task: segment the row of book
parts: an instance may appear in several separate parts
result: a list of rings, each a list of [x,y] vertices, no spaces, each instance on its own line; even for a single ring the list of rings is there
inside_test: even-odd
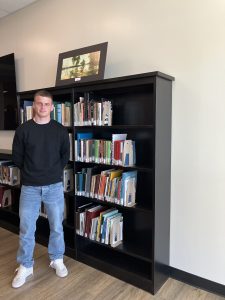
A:
[[[100,172],[98,167],[94,167],[92,168],[84,168],[79,172],[75,173],[75,194],[79,196],[83,196],[92,198],[96,198],[102,201],[110,202],[118,204],[124,206],[133,207],[136,203],[136,191],[137,175],[137,171],[133,171],[123,172],[123,170],[115,169],[104,170]]]
[[[84,236],[88,238],[111,246],[111,247],[115,247],[119,245],[123,240],[123,217],[121,213],[117,209],[113,208],[108,209],[101,205],[93,205],[93,203],[89,203],[78,207],[76,211],[76,233],[79,235]]]
[[[112,106],[111,101],[101,99],[101,101],[91,100],[90,101],[85,99],[84,97],[80,97],[78,102],[74,104],[74,126],[111,126],[112,124]]]
[[[87,132],[83,133],[77,133],[75,143],[75,160],[83,162],[92,162],[104,164],[109,164],[125,166],[134,166],[136,163],[136,156],[135,141],[127,140],[127,134],[112,134],[112,140],[98,139],[93,139],[93,132]]]
[[[53,111],[51,113],[51,119],[58,121],[60,123],[65,126],[72,126],[72,120],[71,115],[72,117],[71,108],[71,103],[69,102],[64,102],[62,103],[53,101],[54,108]],[[34,114],[33,109],[33,101],[28,100],[24,100],[26,101],[23,101],[23,105],[20,109],[21,124],[33,118]]]
[[[23,105],[20,108],[20,115],[21,123],[23,123],[33,118],[33,101],[28,100],[24,100],[26,101],[23,101]]]
[[[10,160],[1,160],[0,163],[0,183],[1,183],[13,186],[21,184],[20,183],[20,171],[18,167],[16,167],[14,163]],[[67,192],[74,190],[74,181],[73,170],[72,166],[68,164],[64,169],[63,172],[63,181],[64,191]]]
[[[15,165],[12,161],[8,160],[1,160],[0,163],[0,183],[8,184],[9,185],[14,186],[20,184],[20,172],[19,168],[15,166]]]
[[[66,102],[61,103],[59,102],[55,102],[54,100],[53,105],[54,103],[54,108],[52,112],[51,113],[51,119],[58,121],[60,123],[65,126],[72,126],[72,120],[71,115],[72,117],[71,103],[66,101]]]

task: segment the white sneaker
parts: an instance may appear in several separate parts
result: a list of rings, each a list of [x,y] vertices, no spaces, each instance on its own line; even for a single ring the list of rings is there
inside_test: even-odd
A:
[[[52,260],[49,266],[50,267],[51,267],[56,270],[56,275],[60,277],[66,277],[68,275],[68,271],[66,267],[63,262],[63,259],[57,259],[53,261]]]
[[[17,274],[14,278],[12,282],[12,287],[14,288],[18,288],[22,286],[26,281],[27,278],[33,275],[33,267],[27,268],[22,265],[20,265],[19,268],[16,269]]]

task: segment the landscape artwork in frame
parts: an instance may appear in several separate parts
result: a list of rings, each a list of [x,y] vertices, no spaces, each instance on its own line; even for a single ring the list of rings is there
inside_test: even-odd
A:
[[[71,84],[77,82],[82,82],[98,80],[104,78],[105,63],[106,59],[107,47],[108,43],[106,42],[104,43],[98,44],[59,54],[57,73],[56,80],[56,86],[61,86],[67,84]]]

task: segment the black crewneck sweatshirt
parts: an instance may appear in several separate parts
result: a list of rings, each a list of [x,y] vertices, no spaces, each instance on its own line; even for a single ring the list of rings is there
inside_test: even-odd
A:
[[[53,120],[46,124],[38,124],[33,120],[29,120],[17,128],[13,142],[13,147],[12,151],[13,157],[13,161],[17,167],[18,166],[21,171],[21,180],[23,185],[37,186],[50,185],[62,181],[62,172],[69,159],[69,153],[70,149],[69,144],[69,138],[67,130],[59,123]]]

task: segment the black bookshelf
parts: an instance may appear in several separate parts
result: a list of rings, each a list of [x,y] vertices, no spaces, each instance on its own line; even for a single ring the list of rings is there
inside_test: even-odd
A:
[[[132,207],[125,207],[117,204],[105,202],[98,199],[81,196],[76,196],[73,192],[67,193],[68,217],[64,224],[66,245],[71,257],[96,268],[145,290],[155,294],[167,279],[169,275],[168,268],[169,263],[170,219],[170,179],[171,131],[172,82],[174,77],[158,72],[147,73],[97,81],[93,82],[77,83],[68,86],[47,88],[53,95],[54,101],[72,101],[72,121],[74,116],[73,105],[82,97],[88,94],[92,99],[97,100],[103,98],[111,101],[113,110],[112,126],[69,126],[68,131],[72,133],[73,142],[78,132],[93,132],[94,138],[111,140],[112,134],[121,133],[127,133],[127,138],[136,141],[136,165],[132,167],[125,167],[110,165],[80,162],[75,162],[74,143],[72,147],[74,161],[72,162],[75,173],[83,168],[97,166],[103,170],[114,168],[121,168],[126,171],[137,170],[138,175],[137,180],[136,205]],[[123,243],[115,248],[89,239],[76,234],[75,226],[76,222],[75,213],[77,207],[89,202],[106,205],[108,207],[116,207],[123,215]],[[44,218],[39,218],[37,234],[41,243],[46,244],[47,223]],[[7,219],[9,230],[12,222],[12,214],[16,214],[15,210],[11,213],[4,211],[4,221],[0,211],[0,223],[7,227]],[[36,90],[18,93],[18,101],[19,107],[24,100],[31,100]],[[18,224],[14,222],[13,229],[17,228]]]
[[[83,196],[75,196],[76,207],[86,203],[91,202],[117,208],[123,215],[124,224],[123,243],[115,249],[107,245],[76,235],[76,243],[77,259],[92,266],[155,294],[168,277],[169,254],[170,200],[170,166],[171,144],[171,117],[172,95],[172,82],[174,78],[158,72],[143,74],[96,82],[83,85],[79,84],[74,90],[75,101],[85,93],[89,93],[93,99],[105,98],[112,101],[113,113],[113,119],[112,126],[74,126],[74,136],[78,132],[93,132],[94,138],[110,140],[113,133],[127,133],[127,138],[136,141],[136,166],[128,167],[82,162],[74,162],[75,172],[88,167],[97,166],[101,169],[118,168],[125,170],[137,170],[138,174],[137,182],[136,203],[135,207],[126,207]]]

